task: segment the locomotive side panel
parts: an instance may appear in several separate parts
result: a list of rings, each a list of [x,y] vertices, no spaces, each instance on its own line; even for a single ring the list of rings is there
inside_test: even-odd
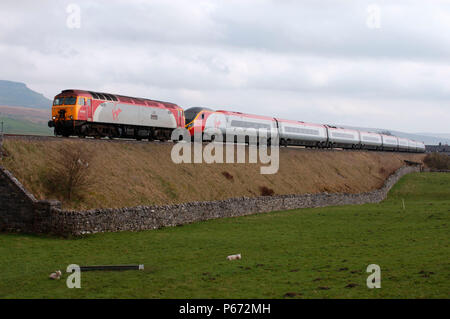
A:
[[[93,119],[94,122],[117,124],[140,126],[157,127],[171,128],[173,129],[177,127],[177,122],[172,112],[168,109],[121,103],[105,102],[99,105],[95,111]]]

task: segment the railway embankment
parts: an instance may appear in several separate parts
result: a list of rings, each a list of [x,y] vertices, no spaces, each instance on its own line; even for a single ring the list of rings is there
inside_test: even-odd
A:
[[[386,180],[380,189],[358,194],[338,193],[332,194],[328,193],[308,194],[232,198],[225,200],[201,202],[192,202],[180,204],[168,205],[140,206],[116,209],[102,209],[79,211],[62,209],[60,203],[56,201],[38,201],[6,170],[0,167],[0,231],[14,231],[55,234],[65,236],[71,235],[76,236],[101,232],[138,231],[180,225],[213,219],[242,216],[253,214],[292,209],[373,203],[379,202],[386,198],[388,192],[399,179],[406,174],[421,171],[419,166],[404,166],[397,170]]]
[[[15,139],[4,138],[4,156],[1,165],[11,172],[24,187],[38,200],[57,200],[61,202],[64,209],[87,210],[91,209],[180,204],[185,203],[224,200],[241,197],[255,198],[264,195],[278,196],[296,194],[342,193],[355,194],[368,192],[381,188],[388,177],[405,164],[405,160],[422,162],[424,155],[403,153],[364,151],[324,151],[312,149],[281,148],[278,173],[270,175],[260,174],[261,163],[229,164],[175,164],[171,158],[172,143],[125,142],[70,139]],[[61,163],[60,151],[75,148],[81,149],[83,154],[89,154],[81,159],[88,167],[89,183],[69,199],[60,190],[62,186],[51,174],[57,166],[59,171],[65,171],[65,165]]]

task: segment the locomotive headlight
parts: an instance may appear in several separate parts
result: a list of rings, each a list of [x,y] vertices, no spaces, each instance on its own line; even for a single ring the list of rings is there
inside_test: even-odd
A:
[[[53,116],[52,119],[55,120],[56,118],[56,116]]]
[[[70,119],[73,119],[73,116],[70,116]]]

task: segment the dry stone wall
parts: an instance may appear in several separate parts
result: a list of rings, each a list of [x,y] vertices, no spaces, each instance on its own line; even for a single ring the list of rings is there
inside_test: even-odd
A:
[[[136,231],[181,225],[210,219],[232,217],[283,210],[355,204],[376,203],[384,200],[391,187],[403,176],[408,173],[421,171],[419,167],[407,166],[399,169],[386,180],[383,187],[375,191],[358,194],[334,193],[270,196],[252,198],[244,197],[217,201],[201,202],[193,202],[175,205],[157,206],[142,206],[114,209],[100,209],[84,211],[76,211],[62,210],[59,202],[53,201],[38,201],[7,171],[0,167],[0,230],[55,234],[62,235],[80,235],[101,232]]]

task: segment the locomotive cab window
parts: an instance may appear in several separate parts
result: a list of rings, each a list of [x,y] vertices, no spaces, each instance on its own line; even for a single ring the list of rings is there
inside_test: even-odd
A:
[[[64,99],[65,98],[55,98],[53,105],[56,106],[58,106],[63,105]]]
[[[79,99],[78,97],[78,105],[84,106],[85,104],[85,98],[80,97]]]
[[[67,105],[75,105],[76,103],[77,98],[75,97],[66,97],[64,100],[64,104]]]
[[[191,122],[196,118],[199,113],[205,110],[211,111],[211,109],[200,107],[192,107],[194,108],[190,108],[185,111],[184,112],[185,119],[186,123],[190,123]]]

